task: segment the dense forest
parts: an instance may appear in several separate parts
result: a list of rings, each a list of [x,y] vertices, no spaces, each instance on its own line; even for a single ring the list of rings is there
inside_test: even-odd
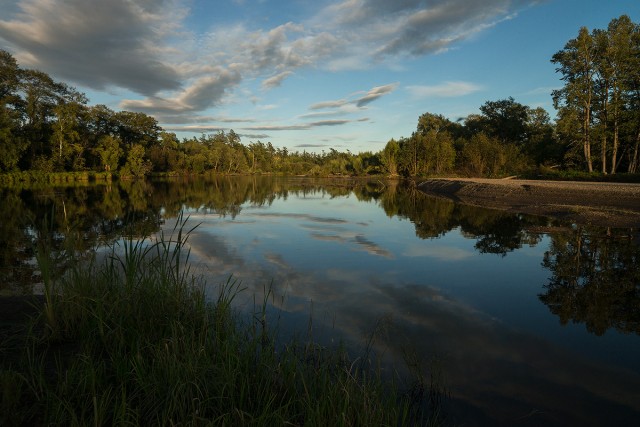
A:
[[[579,33],[551,58],[564,85],[551,94],[558,115],[554,122],[543,108],[531,108],[511,98],[487,102],[480,107],[480,113],[453,121],[439,114],[427,112],[419,116],[416,129],[411,136],[390,140],[380,152],[351,153],[332,149],[323,153],[293,152],[260,141],[244,144],[234,130],[179,140],[175,134],[163,131],[155,118],[139,112],[114,111],[103,105],[90,106],[85,95],[40,71],[21,68],[11,53],[0,50],[0,172],[7,181],[17,176],[26,179],[62,172],[76,172],[103,176],[138,177],[154,174],[244,173],[248,174],[269,173],[322,176],[333,175],[437,176],[452,174],[493,177],[511,175],[525,175],[542,170],[578,170],[602,174],[638,173],[640,164],[640,26],[625,15],[611,21],[606,29],[580,29]]]

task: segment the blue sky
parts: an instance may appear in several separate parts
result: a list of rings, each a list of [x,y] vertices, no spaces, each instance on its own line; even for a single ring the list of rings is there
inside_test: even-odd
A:
[[[0,0],[0,47],[12,53],[22,67],[40,69],[88,94],[91,104],[104,104],[115,110],[139,111],[155,116],[162,127],[182,137],[233,129],[245,144],[258,140],[295,151],[349,150],[353,152],[380,151],[389,139],[410,136],[423,112],[442,114],[453,120],[478,112],[483,103],[513,96],[518,103],[547,109],[554,116],[550,92],[562,84],[549,59],[584,27],[605,29],[611,19],[627,13],[635,23],[640,21],[640,0],[213,0]]]

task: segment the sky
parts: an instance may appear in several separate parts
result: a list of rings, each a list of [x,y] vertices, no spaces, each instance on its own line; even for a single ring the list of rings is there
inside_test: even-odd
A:
[[[87,94],[91,105],[103,104],[116,111],[140,111],[155,117],[165,131],[175,132],[180,139],[234,129],[244,144],[260,141],[293,151],[380,151],[391,138],[409,137],[416,128],[418,117],[427,111],[455,120],[477,113],[485,102],[509,98],[531,107],[542,107],[555,117],[550,92],[563,84],[549,59],[579,32],[580,27],[606,29],[610,20],[626,13],[636,23],[640,22],[640,0],[219,0],[0,0],[0,48],[9,51],[23,68],[39,69]]]

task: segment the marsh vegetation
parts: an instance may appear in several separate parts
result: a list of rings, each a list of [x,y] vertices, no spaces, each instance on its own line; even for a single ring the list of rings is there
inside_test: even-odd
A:
[[[161,234],[156,241],[125,239],[120,252],[114,248],[102,259],[73,265],[62,275],[55,274],[49,248],[42,243],[36,252],[44,286],[44,302],[36,317],[0,347],[3,365],[0,377],[2,404],[0,422],[4,425],[308,425],[435,425],[438,421],[437,394],[418,381],[402,394],[396,384],[383,379],[369,353],[353,359],[343,347],[326,348],[303,337],[286,343],[277,343],[277,328],[267,326],[266,301],[256,305],[250,319],[237,317],[232,303],[241,286],[233,281],[220,285],[215,301],[206,301],[203,284],[190,272],[187,223],[180,220],[169,236]]]

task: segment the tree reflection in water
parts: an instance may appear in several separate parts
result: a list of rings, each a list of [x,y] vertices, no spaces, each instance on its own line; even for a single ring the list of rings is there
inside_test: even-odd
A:
[[[158,231],[162,220],[172,218],[185,208],[236,218],[245,206],[264,206],[293,195],[301,197],[318,196],[332,198],[354,196],[361,201],[376,203],[388,217],[406,218],[413,223],[417,237],[423,239],[438,238],[457,228],[464,237],[476,240],[475,247],[478,252],[504,256],[526,245],[536,246],[541,240],[543,233],[533,231],[556,223],[546,218],[510,213],[457,204],[448,199],[427,196],[418,191],[413,184],[400,181],[345,179],[287,178],[268,176],[185,178],[151,182],[141,180],[116,182],[91,186],[31,189],[2,189],[0,209],[0,282],[3,289],[21,287],[26,292],[39,280],[33,254],[38,242],[45,239],[61,273],[68,262],[82,257],[101,245],[112,244],[124,235],[147,236]],[[542,264],[553,273],[540,299],[565,324],[570,321],[586,323],[588,330],[599,335],[612,327],[624,332],[640,333],[640,280],[638,235],[631,230],[603,230],[587,227],[563,227],[564,231],[552,233],[550,245]]]
[[[183,211],[205,224],[190,238],[195,259],[219,276],[240,273],[253,293],[265,292],[263,281],[272,279],[274,295],[286,294],[287,302],[273,303],[279,315],[293,329],[307,322],[306,303],[311,300],[318,311],[335,313],[339,332],[353,343],[386,313],[394,315],[388,340],[375,349],[401,362],[409,342],[421,357],[442,356],[449,365],[446,373],[458,400],[475,414],[487,411],[487,425],[514,425],[536,407],[541,416],[530,418],[530,426],[553,418],[557,425],[584,425],[637,419],[637,336],[623,337],[632,346],[629,358],[608,358],[610,340],[584,332],[558,327],[555,315],[564,323],[580,322],[597,335],[611,329],[638,333],[640,302],[639,235],[626,231],[576,227],[543,217],[520,215],[457,204],[451,200],[423,195],[410,183],[399,181],[244,176],[121,182],[81,187],[0,190],[0,294],[13,284],[27,293],[39,279],[33,250],[44,239],[61,275],[68,262],[90,255],[100,245],[116,243],[124,235],[149,236]],[[569,342],[569,351],[564,346],[567,334],[589,350]],[[318,318],[313,329],[317,335],[323,320]],[[577,348],[593,359],[575,353]],[[562,423],[563,415],[574,422]],[[506,419],[502,424],[490,421]]]
[[[552,234],[550,248],[544,255],[543,266],[549,269],[552,275],[548,284],[544,286],[546,292],[538,297],[560,320],[563,325],[570,321],[577,323],[584,323],[589,331],[600,336],[612,327],[622,332],[640,334],[640,234],[634,230],[605,230],[579,226],[568,231]]]

